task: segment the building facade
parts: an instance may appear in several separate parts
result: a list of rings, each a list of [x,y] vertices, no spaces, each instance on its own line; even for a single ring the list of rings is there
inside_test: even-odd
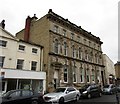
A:
[[[110,84],[114,83],[114,81],[116,77],[115,73],[115,69],[113,61],[105,54],[103,54],[103,60],[105,68],[105,82],[106,84]]]
[[[30,17],[27,18],[26,21],[25,29],[22,30],[15,35],[20,39],[25,40],[36,43],[36,44],[40,44],[45,47],[44,48],[44,65],[43,70],[46,71],[46,76],[47,74],[46,80],[47,90],[50,91],[55,88],[59,86],[62,86],[73,85],[76,87],[80,87],[84,84],[89,83],[93,83],[93,82],[97,83],[104,84],[104,67],[102,57],[102,52],[101,47],[102,41],[101,43],[100,38],[93,35],[89,32],[86,31],[79,26],[76,25],[72,23],[67,19],[65,19],[55,13],[50,9],[48,13],[44,16],[38,20],[37,19],[35,15],[32,18]]]
[[[115,69],[116,79],[119,79],[120,81],[120,61],[116,61],[118,62],[114,65]]]
[[[43,48],[42,46],[31,43],[26,42],[18,39],[14,36],[4,29],[0,27],[0,78],[2,82],[1,81],[2,89],[2,93],[3,93],[10,90],[19,89],[30,89],[34,90],[38,92],[39,91],[45,91],[46,89],[46,74],[47,73],[43,72]]]

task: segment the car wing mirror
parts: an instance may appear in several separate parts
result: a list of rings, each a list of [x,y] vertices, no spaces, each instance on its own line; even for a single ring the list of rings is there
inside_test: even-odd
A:
[[[66,91],[66,94],[70,93],[68,92],[70,91]]]

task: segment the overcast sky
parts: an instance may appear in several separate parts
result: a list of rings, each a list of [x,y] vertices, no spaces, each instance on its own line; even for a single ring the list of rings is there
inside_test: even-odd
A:
[[[118,4],[119,0],[0,0],[0,20],[1,22],[4,18],[5,20],[5,25],[6,23],[5,29],[14,35],[19,31],[25,27],[25,20],[28,15],[32,17],[35,13],[37,17],[40,18],[46,14],[47,14],[49,9],[51,9],[57,14],[77,25],[80,26],[87,31],[100,38],[103,43],[102,46],[102,50],[104,54],[106,54],[115,64],[118,60]]]

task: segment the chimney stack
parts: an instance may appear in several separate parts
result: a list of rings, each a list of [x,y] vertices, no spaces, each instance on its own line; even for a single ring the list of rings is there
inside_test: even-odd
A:
[[[31,21],[31,17],[29,15],[26,20],[25,27],[24,37],[24,41],[29,42],[30,30]]]

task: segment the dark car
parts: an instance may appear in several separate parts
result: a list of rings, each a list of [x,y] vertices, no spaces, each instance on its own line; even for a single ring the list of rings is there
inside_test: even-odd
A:
[[[13,90],[9,91],[6,93],[2,95],[2,103],[0,104],[42,104],[43,102],[43,97],[42,93],[36,93],[30,90],[25,90],[22,89],[18,90]]]
[[[115,86],[117,87],[117,91],[120,92],[120,85]]]
[[[90,98],[99,96],[100,98],[102,95],[102,91],[100,85],[94,84],[89,84],[85,85],[80,89],[81,97],[86,98]]]
[[[113,94],[117,91],[117,87],[113,84],[108,84],[104,86],[103,87],[103,92],[102,90],[103,94]]]

